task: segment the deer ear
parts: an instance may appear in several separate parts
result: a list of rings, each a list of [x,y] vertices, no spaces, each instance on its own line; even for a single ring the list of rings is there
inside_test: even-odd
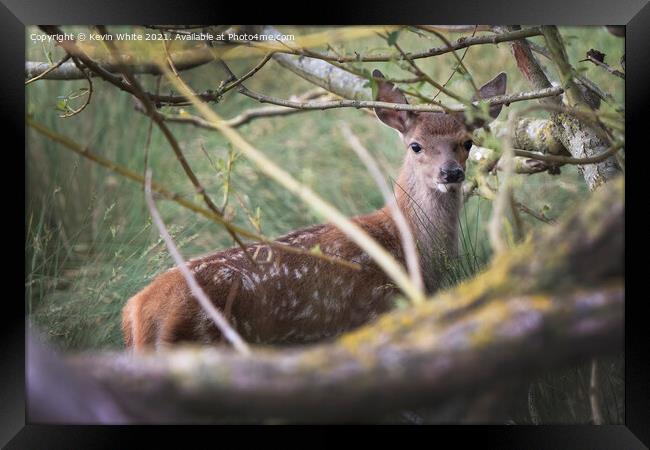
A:
[[[501,72],[495,77],[480,88],[477,95],[476,93],[472,98],[473,101],[492,97],[505,94],[507,82],[507,75],[505,72]],[[499,114],[503,105],[496,105],[489,108],[489,114],[494,120]]]
[[[405,111],[393,110],[385,108],[374,108],[375,112],[378,118],[385,124],[403,133],[405,132],[409,125],[412,115],[411,111]],[[395,87],[392,83],[385,81],[378,81],[377,97],[376,100],[384,102],[406,104],[408,104],[405,96],[402,91]],[[372,73],[373,77],[378,78],[385,78],[379,70],[375,69]]]

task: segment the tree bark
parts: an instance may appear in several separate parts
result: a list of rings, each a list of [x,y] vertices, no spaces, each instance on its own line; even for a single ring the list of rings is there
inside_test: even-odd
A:
[[[478,392],[513,376],[570,364],[578,358],[622,351],[623,326],[624,180],[620,177],[599,189],[584,205],[555,226],[498,257],[485,272],[451,290],[439,294],[422,305],[394,311],[384,315],[375,322],[327,343],[283,350],[256,348],[251,358],[238,355],[227,349],[188,347],[141,355],[119,354],[79,355],[71,358],[72,366],[113,393],[126,411],[143,422],[212,422],[221,420],[342,421],[365,420],[389,412],[447,402],[471,390]]]
[[[586,124],[567,114],[552,112],[551,116],[555,126],[555,134],[559,142],[576,158],[582,158],[594,156],[608,149],[610,144],[601,138],[593,127]],[[562,43],[555,27],[542,27],[553,61],[558,68],[570,107],[588,107],[582,93],[574,82],[571,67],[567,60]],[[518,40],[510,43],[518,67],[531,86],[536,89],[548,88],[551,84],[534,56],[526,40]],[[594,190],[603,183],[623,173],[616,159],[614,155],[601,163],[581,166],[578,167],[590,190]],[[558,98],[545,98],[539,101],[552,107],[560,105]],[[507,32],[514,31],[514,27],[504,27]]]
[[[553,121],[546,119],[520,118],[514,127],[513,140],[512,144],[514,148],[547,154],[560,155],[570,155],[566,148],[555,136],[555,125]],[[491,123],[489,126],[491,133],[497,138],[503,138],[507,132],[507,121],[498,120]],[[479,136],[483,133],[482,130],[476,130]]]
[[[273,55],[273,59],[285,68],[293,72],[302,78],[341,97],[352,100],[373,100],[372,96],[372,92],[367,80],[324,61],[318,59],[281,53],[277,53]],[[261,32],[265,34],[277,35],[281,34],[277,29],[271,26],[263,26]]]

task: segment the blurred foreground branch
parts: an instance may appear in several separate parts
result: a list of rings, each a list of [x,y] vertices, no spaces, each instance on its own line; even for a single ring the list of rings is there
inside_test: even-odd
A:
[[[346,334],[333,342],[285,351],[258,348],[254,358],[245,358],[226,349],[190,347],[139,356],[115,353],[72,356],[71,364],[111,391],[140,421],[187,422],[261,418],[300,421],[344,421],[366,419],[405,408],[432,405],[510,376],[536,372],[570,364],[578,358],[617,352],[622,349],[623,313],[624,183],[622,177],[603,186],[581,207],[557,225],[548,227],[538,237],[501,254],[484,273],[419,305],[386,314],[373,323]]]

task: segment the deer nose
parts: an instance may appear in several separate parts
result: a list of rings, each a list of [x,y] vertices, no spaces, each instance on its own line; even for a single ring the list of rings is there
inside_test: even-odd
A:
[[[464,172],[461,168],[457,167],[458,168],[441,168],[440,173],[441,178],[444,182],[449,183],[453,183],[462,182],[464,179]]]

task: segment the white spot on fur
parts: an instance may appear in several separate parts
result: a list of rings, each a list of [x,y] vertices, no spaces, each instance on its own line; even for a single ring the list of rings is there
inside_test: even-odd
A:
[[[242,284],[245,290],[252,290],[254,289],[254,285],[251,279],[246,276],[244,276],[240,279],[242,279]]]
[[[313,306],[309,305],[307,307],[303,309],[300,313],[295,316],[295,318],[300,319],[309,319],[313,318],[313,314],[314,310]]]

